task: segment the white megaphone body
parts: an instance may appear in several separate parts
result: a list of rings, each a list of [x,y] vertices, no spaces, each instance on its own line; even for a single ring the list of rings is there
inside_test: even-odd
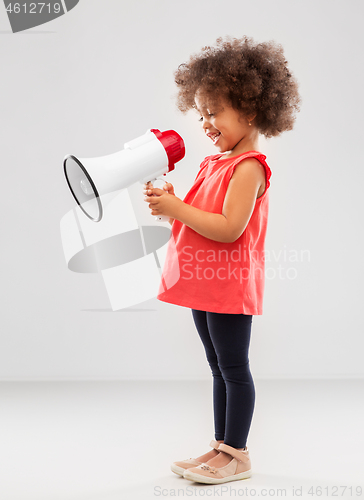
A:
[[[143,135],[125,144],[123,150],[110,155],[94,158],[78,158],[73,155],[66,155],[63,162],[66,179],[73,196],[85,215],[95,222],[99,222],[103,215],[103,209],[100,197],[106,194],[126,188],[138,181],[143,184],[149,181],[153,184],[158,178],[174,169],[175,164],[185,156],[185,146],[182,138],[173,130],[162,132],[156,129],[150,129]],[[158,216],[156,220],[168,221],[170,217]]]

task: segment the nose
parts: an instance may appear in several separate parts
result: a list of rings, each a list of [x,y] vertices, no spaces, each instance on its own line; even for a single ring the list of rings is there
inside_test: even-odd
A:
[[[206,129],[210,128],[211,125],[209,121],[206,117],[203,117],[202,123],[202,127],[206,132]]]

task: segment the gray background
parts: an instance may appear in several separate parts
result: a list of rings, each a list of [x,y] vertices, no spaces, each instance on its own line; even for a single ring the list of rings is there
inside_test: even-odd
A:
[[[309,250],[310,261],[290,262],[283,256],[266,264],[274,273],[282,265],[284,279],[267,279],[263,316],[254,317],[250,359],[254,378],[363,377],[363,327],[362,304],[362,157],[361,153],[363,102],[362,29],[363,5],[357,1],[280,1],[204,0],[166,1],[82,0],[70,13],[29,31],[12,35],[4,7],[0,9],[0,58],[2,65],[0,90],[2,178],[1,209],[2,258],[0,348],[0,380],[179,379],[210,378],[210,373],[189,309],[153,300],[112,313],[101,275],[73,273],[66,268],[58,223],[74,204],[63,178],[62,164],[64,154],[73,153],[85,157],[101,156],[121,150],[125,142],[143,134],[149,128],[176,129],[186,141],[186,157],[169,176],[178,197],[183,198],[192,184],[203,157],[216,152],[204,136],[194,113],[182,116],[174,105],[173,70],[204,45],[213,44],[218,36],[251,36],[257,41],[276,40],[282,44],[291,69],[299,81],[303,104],[294,131],[284,133],[281,137],[261,141],[260,147],[272,169],[269,225],[265,247],[270,252]],[[155,223],[137,183],[129,189],[140,225]],[[298,272],[295,279],[286,278],[289,267]]]

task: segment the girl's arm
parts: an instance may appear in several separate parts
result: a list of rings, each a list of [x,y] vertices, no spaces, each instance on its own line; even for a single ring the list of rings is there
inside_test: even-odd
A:
[[[250,158],[244,160],[237,165],[229,182],[221,214],[212,213],[197,208],[187,204],[175,196],[171,196],[164,191],[157,188],[150,190],[157,196],[146,196],[145,201],[149,203],[153,215],[165,215],[180,221],[201,235],[215,241],[227,243],[236,241],[245,230],[254,209],[259,188],[265,183],[265,169],[257,159]]]
[[[237,165],[229,183],[224,202],[221,214],[207,212],[182,202],[176,206],[174,216],[175,219],[179,220],[201,235],[206,237],[215,241],[228,243],[236,241],[244,231],[249,221],[255,206],[258,191],[262,184],[265,184],[265,169],[258,160],[251,158],[243,161]]]

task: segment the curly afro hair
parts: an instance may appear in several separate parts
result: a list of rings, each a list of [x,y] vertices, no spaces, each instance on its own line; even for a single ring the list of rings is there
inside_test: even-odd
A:
[[[208,98],[217,103],[224,99],[231,103],[231,106],[246,116],[256,115],[254,122],[260,133],[268,138],[282,133],[293,128],[296,113],[300,110],[301,99],[299,94],[297,81],[288,69],[282,46],[274,41],[255,43],[252,38],[245,36],[240,39],[228,37],[224,40],[220,37],[216,41],[217,47],[205,46],[200,53],[192,55],[187,63],[181,64],[174,74],[178,89],[177,100],[177,107],[184,113],[191,109],[195,109],[195,96],[197,91],[204,93]]]

